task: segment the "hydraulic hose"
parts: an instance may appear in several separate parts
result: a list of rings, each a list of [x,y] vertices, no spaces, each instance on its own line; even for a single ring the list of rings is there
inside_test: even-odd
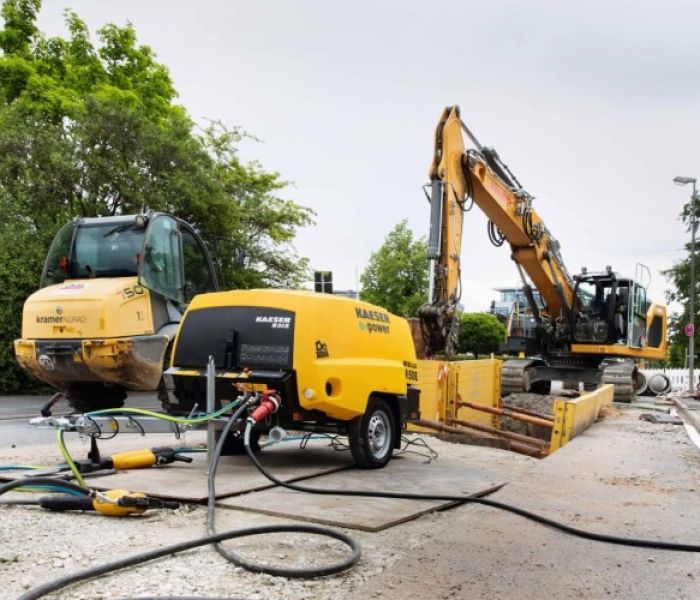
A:
[[[235,553],[226,549],[219,543],[215,543],[215,548],[219,554],[231,562],[253,572],[260,572],[272,575],[297,578],[309,578],[338,573],[351,567],[358,562],[361,554],[361,548],[357,542],[349,536],[326,527],[314,526],[303,526],[306,533],[330,537],[342,542],[351,548],[352,552],[349,556],[337,563],[324,566],[297,569],[265,565],[247,560]],[[215,502],[216,498],[215,483],[216,472],[226,438],[231,428],[241,414],[250,403],[244,403],[231,417],[222,431],[216,446],[209,466],[207,516],[207,530],[210,536],[216,536],[215,519]],[[272,532],[279,532],[300,531],[296,525],[280,525],[272,528]],[[245,447],[249,454],[254,453],[250,447],[250,433],[253,425],[249,422],[246,427],[245,434]]]
[[[207,509],[207,530],[209,535],[134,555],[83,570],[43,584],[21,595],[19,600],[33,600],[72,584],[197,547],[213,544],[218,552],[229,561],[250,571],[294,578],[312,578],[337,573],[350,568],[360,560],[361,548],[358,542],[346,534],[325,527],[293,524],[266,526],[215,533],[215,475],[226,438],[235,422],[252,402],[244,401],[230,417],[221,433],[209,466],[208,486],[209,494]],[[237,538],[276,533],[300,533],[330,537],[343,543],[351,549],[351,554],[337,563],[318,567],[291,568],[270,566],[249,561],[221,546],[220,542]],[[0,487],[0,494],[20,486],[30,480],[23,480]],[[82,490],[86,495],[90,491],[66,481],[66,486],[70,489]],[[246,448],[250,453],[250,434],[250,425],[246,430]],[[48,478],[34,478],[33,482],[42,483],[38,480],[47,480],[54,484],[55,480]]]
[[[245,429],[244,445],[249,457],[261,473],[275,484],[292,490],[309,493],[328,495],[341,495],[359,497],[392,498],[419,500],[436,500],[480,504],[513,513],[528,519],[580,538],[620,545],[687,552],[700,552],[700,545],[669,542],[622,537],[592,532],[576,528],[512,505],[484,498],[468,497],[454,495],[434,494],[415,494],[399,492],[375,492],[371,491],[308,487],[282,481],[270,473],[264,468],[251,449],[249,444],[250,432],[252,428],[249,423]]]
[[[11,481],[0,486],[0,496],[14,489],[23,487],[46,486],[53,488],[58,488],[62,491],[73,492],[79,493],[83,495],[89,495],[90,491],[86,488],[68,481],[58,480],[51,477],[30,477]]]
[[[223,532],[215,535],[202,537],[141,553],[100,565],[50,581],[31,590],[20,596],[18,600],[33,600],[72,584],[122,569],[205,545],[214,544],[231,539],[281,532],[306,533],[318,533],[317,528],[304,525],[290,525],[277,526],[264,526]],[[333,537],[344,542],[342,534],[334,533]]]
[[[89,490],[83,487],[70,482],[57,480],[49,477],[31,477],[11,481],[0,486],[0,496],[12,490],[23,491],[44,491],[64,493],[79,495],[89,495]],[[0,500],[0,505],[40,505],[40,500],[12,499]]]

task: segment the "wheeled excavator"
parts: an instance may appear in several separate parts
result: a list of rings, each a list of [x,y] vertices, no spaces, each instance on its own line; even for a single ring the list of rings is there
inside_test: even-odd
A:
[[[428,354],[454,354],[458,331],[456,310],[460,294],[460,261],[463,213],[475,205],[488,217],[488,236],[496,247],[508,242],[527,300],[534,327],[510,336],[507,343],[510,350],[528,358],[505,360],[501,374],[502,395],[521,392],[549,393],[552,380],[557,380],[591,389],[601,383],[615,384],[615,401],[630,401],[638,385],[637,362],[642,359],[664,359],[666,355],[667,307],[647,300],[646,287],[637,279],[621,277],[608,266],[602,272],[582,272],[572,277],[564,264],[559,244],[533,207],[533,196],[527,192],[493,148],[482,146],[461,119],[459,106],[444,109],[437,126],[427,194],[430,205],[430,225],[428,247],[429,269],[429,301],[418,311]],[[544,308],[534,300],[533,286],[540,292]]]

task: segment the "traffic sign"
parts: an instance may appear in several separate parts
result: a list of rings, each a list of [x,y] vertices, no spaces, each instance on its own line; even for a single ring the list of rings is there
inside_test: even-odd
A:
[[[684,328],[684,332],[687,337],[693,337],[695,333],[695,327],[693,323],[687,323]]]

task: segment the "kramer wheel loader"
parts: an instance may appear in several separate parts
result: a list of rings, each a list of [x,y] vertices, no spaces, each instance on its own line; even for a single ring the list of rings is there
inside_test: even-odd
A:
[[[182,220],[166,214],[151,212],[137,215],[74,219],[59,230],[50,248],[41,277],[40,289],[25,300],[21,337],[14,345],[17,360],[26,371],[65,394],[73,408],[80,411],[122,407],[128,390],[158,390],[161,401],[167,406],[171,402],[161,381],[164,362],[187,304],[197,293],[218,290],[218,282],[206,247],[193,227]]]

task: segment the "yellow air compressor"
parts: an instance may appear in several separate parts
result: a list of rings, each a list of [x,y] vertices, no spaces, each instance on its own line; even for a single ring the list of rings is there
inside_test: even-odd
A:
[[[361,301],[310,292],[269,290],[242,290],[198,295],[189,306],[176,338],[170,368],[166,374],[182,409],[206,406],[206,369],[209,355],[213,356],[216,370],[216,400],[219,405],[237,398],[243,392],[275,390],[282,403],[277,412],[257,424],[253,433],[258,436],[276,426],[301,431],[347,434],[354,459],[359,466],[366,468],[384,467],[390,459],[394,448],[400,448],[401,432],[407,420],[418,418],[419,396],[415,350],[407,321],[381,308]],[[232,444],[242,446],[241,438],[234,438]]]

